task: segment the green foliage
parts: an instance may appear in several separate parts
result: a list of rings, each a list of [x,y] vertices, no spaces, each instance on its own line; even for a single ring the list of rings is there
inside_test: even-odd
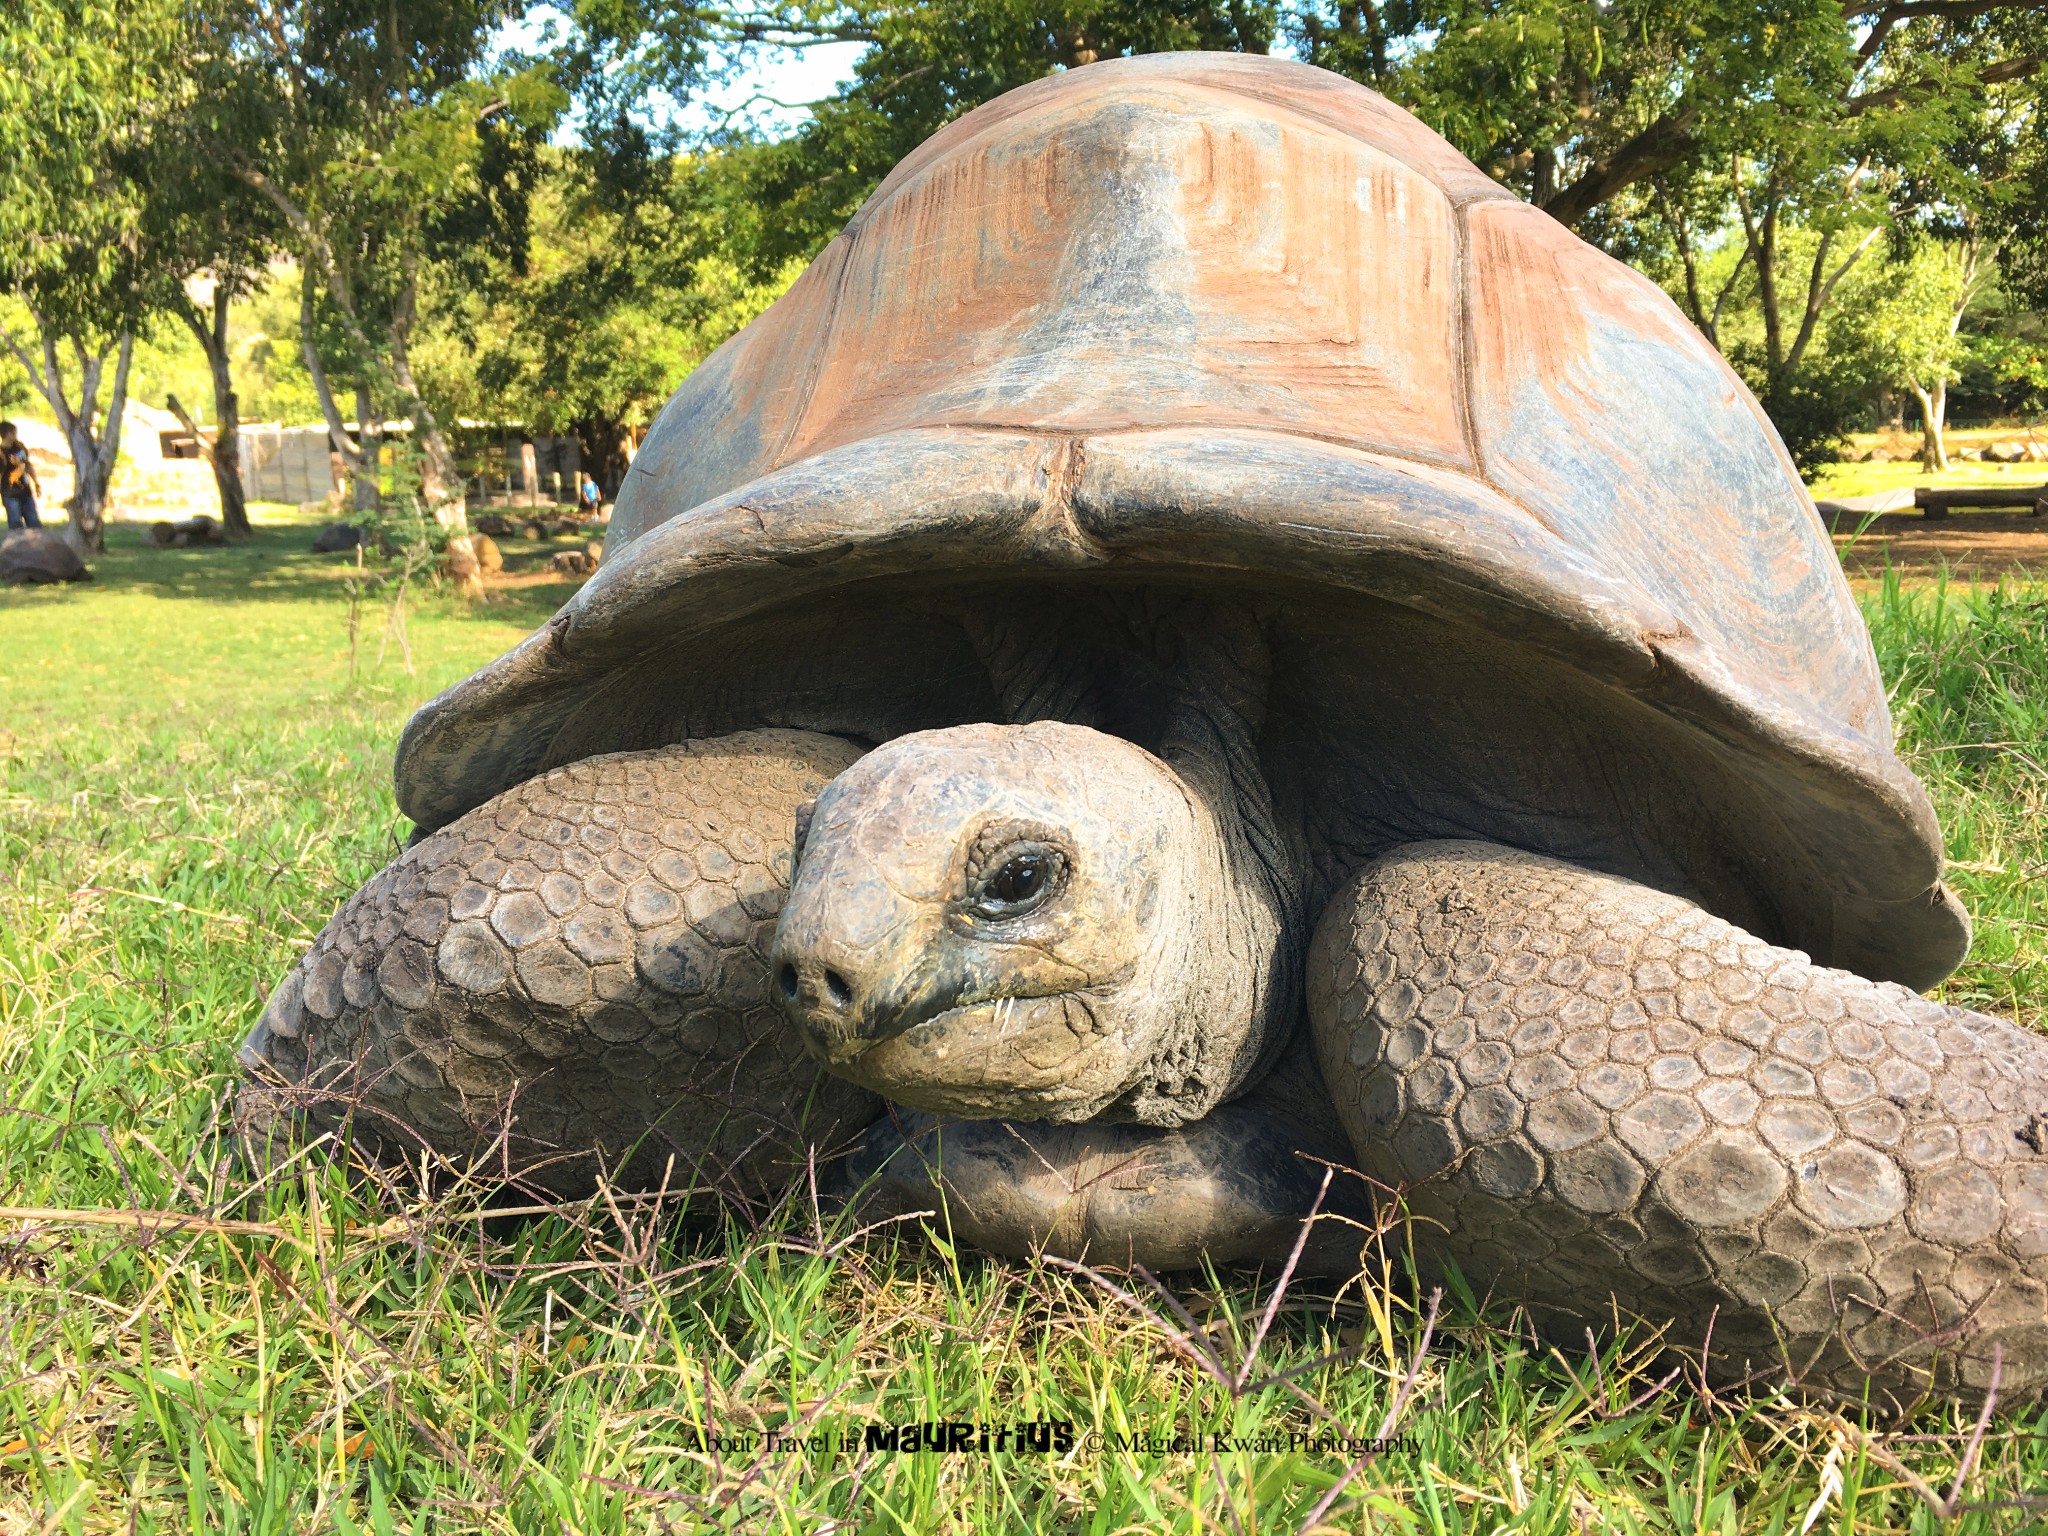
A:
[[[628,177],[645,156],[673,146],[661,136],[636,135],[628,125],[636,92],[658,89],[685,96],[738,67],[765,46],[801,46],[830,39],[867,43],[847,89],[812,106],[811,120],[794,134],[734,160],[733,232],[726,252],[753,283],[772,281],[790,260],[809,260],[899,160],[949,121],[997,95],[1062,68],[1122,55],[1198,48],[1265,53],[1276,36],[1280,7],[1266,0],[1075,0],[1047,6],[1016,0],[926,0],[908,5],[869,0],[838,6],[805,0],[759,8],[679,7],[587,0],[574,8],[577,26],[564,71],[593,104],[614,177]]]
[[[1808,139],[1818,134],[1851,79],[1852,35],[1837,0],[1804,0],[1763,10],[1743,0],[1680,4],[1669,0],[1622,0],[1598,7],[1569,0],[1420,0],[1383,9],[1384,40],[1326,25],[1320,7],[1306,9],[1303,30],[1309,58],[1389,91],[1491,174],[1574,224],[1640,176],[1724,158],[1731,146],[1752,152],[1798,116]]]
[[[1803,464],[1823,459],[1879,380],[1822,339],[1823,321],[1844,304],[1839,287],[1891,226],[1947,240],[1968,223],[2030,252],[2031,226],[2013,223],[2044,170],[2037,70],[2048,54],[2048,24],[2020,4],[1894,9],[1815,0],[1762,8],[1752,1],[1402,0],[1393,4],[1022,4],[1015,0],[924,0],[908,5],[805,0],[753,9],[589,0],[574,8],[562,73],[591,111],[591,164],[599,183],[641,184],[671,143],[632,115],[651,90],[687,98],[765,51],[839,40],[866,43],[853,80],[789,137],[721,157],[721,175],[742,193],[724,204],[716,254],[759,285],[816,252],[903,154],[962,112],[1027,80],[1098,57],[1189,47],[1264,50],[1284,36],[1299,56],[1374,86],[1417,113],[1491,174],[1597,242],[1657,275],[1755,386]]]
[[[442,507],[458,488],[455,466],[437,417],[416,384],[409,350],[419,315],[423,266],[438,259],[458,274],[483,246],[519,255],[533,159],[566,102],[549,65],[494,54],[494,29],[523,9],[511,0],[438,0],[387,10],[343,0],[207,0],[202,29],[219,42],[193,59],[191,117],[205,122],[208,142],[229,173],[273,209],[300,264],[300,338],[314,350],[308,373],[330,423],[340,420],[326,365],[372,396],[372,409],[410,416],[426,461],[429,499]],[[359,446],[336,439],[353,465]]]
[[[745,151],[664,160],[648,166],[630,198],[596,178],[587,156],[551,150],[530,211],[529,240],[522,262],[500,261],[466,295],[448,293],[446,276],[437,277],[436,297],[446,295],[436,330],[419,349],[423,383],[435,398],[473,418],[519,421],[542,433],[580,432],[599,456],[628,428],[643,428],[695,364],[778,297],[801,268],[792,261],[756,280],[731,254],[732,159]]]
[[[1842,302],[1829,324],[1829,349],[1873,383],[1931,391],[1960,377],[1969,342],[1959,330],[1960,318],[1982,285],[1984,272],[1974,252],[1956,243],[1924,240],[1896,259],[1869,263],[1844,285]]]
[[[0,161],[8,170],[0,185],[0,285],[56,319],[61,328],[102,335],[119,329],[141,310],[148,271],[142,235],[145,191],[123,168],[123,152],[137,140],[156,100],[158,62],[169,55],[174,13],[152,0],[108,5],[92,0],[24,0],[0,13]]]

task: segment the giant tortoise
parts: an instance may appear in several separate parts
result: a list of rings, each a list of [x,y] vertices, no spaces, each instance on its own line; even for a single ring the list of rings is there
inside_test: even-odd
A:
[[[1884,690],[1852,596],[1792,465],[1749,392],[1657,288],[1499,188],[1404,111],[1327,72],[1269,59],[1191,54],[1102,62],[1024,87],[959,119],[906,159],[780,301],[699,367],[667,405],[631,468],[596,577],[537,634],[418,711],[397,748],[396,790],[416,840],[345,905],[277,991],[244,1049],[250,1134],[346,1125],[369,1155],[494,1169],[563,1192],[606,1179],[768,1200],[810,1163],[904,1209],[945,1189],[955,1230],[997,1253],[1049,1249],[1160,1267],[1284,1254],[1332,1162],[1406,1198],[1416,1251],[1569,1334],[1618,1312],[1700,1333],[1716,1381],[1774,1372],[1838,1394],[2030,1393],[2048,1381],[2048,1045],[2010,1023],[1922,999],[1968,947],[1926,793],[1893,753]]]

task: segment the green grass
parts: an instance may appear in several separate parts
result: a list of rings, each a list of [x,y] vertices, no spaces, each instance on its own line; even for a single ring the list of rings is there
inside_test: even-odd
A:
[[[575,1207],[536,1221],[474,1220],[474,1190],[421,1207],[311,1163],[253,1189],[223,1146],[234,1047],[300,946],[400,840],[387,754],[408,711],[543,619],[567,589],[532,589],[475,610],[427,593],[408,624],[417,675],[374,655],[383,613],[366,606],[357,678],[350,680],[341,558],[303,554],[308,529],[280,515],[247,550],[150,552],[118,545],[88,588],[0,592],[0,1200],[73,1212],[203,1211],[251,1230],[127,1229],[0,1220],[0,1530],[819,1531],[925,1532],[1297,1529],[1348,1466],[1336,1452],[1117,1450],[1094,1435],[1374,1433],[1418,1362],[1397,1431],[1408,1443],[1368,1464],[1329,1508],[1332,1529],[1404,1531],[1798,1531],[1812,1509],[1817,1531],[2021,1530],[2040,1515],[1996,1502],[2048,1493],[2048,1417],[2000,1421],[1962,1482],[1968,1511],[1950,1528],[1871,1449],[1899,1459],[1945,1494],[1962,1460],[1965,1424],[1932,1413],[1904,1440],[1783,1401],[1726,1402],[1654,1387],[1634,1356],[1558,1356],[1519,1335],[1511,1315],[1453,1296],[1421,1356],[1422,1321],[1401,1287],[1372,1279],[1336,1300],[1294,1288],[1241,1390],[1202,1370],[1168,1328],[1073,1273],[822,1231],[799,1200],[759,1230],[689,1226],[670,1209]],[[1979,942],[1944,995],[2041,1021],[2048,957],[2048,604],[2041,590],[1905,592],[1892,582],[1869,599],[1904,749],[1936,794]],[[941,1456],[697,1449],[697,1432],[853,1435],[870,1423],[1069,1419],[1082,1439],[1070,1453]],[[1182,1283],[1176,1294],[1237,1360],[1271,1287],[1235,1280]]]
[[[1847,498],[1900,489],[1955,486],[2037,486],[2048,482],[2048,464],[2034,463],[2000,464],[1956,462],[1946,471],[1923,475],[1918,462],[1824,464],[1810,488],[1815,499]]]

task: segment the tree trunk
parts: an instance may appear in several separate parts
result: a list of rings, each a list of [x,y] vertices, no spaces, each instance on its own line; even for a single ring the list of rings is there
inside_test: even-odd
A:
[[[1054,29],[1054,38],[1058,62],[1065,69],[1072,70],[1097,61],[1101,56],[1099,42],[1084,22]]]
[[[105,354],[95,360],[88,373],[91,382],[82,392],[80,410],[71,413],[66,432],[74,464],[74,492],[67,504],[69,542],[82,554],[97,554],[104,549],[104,523],[110,480],[118,458],[134,339],[132,330],[120,333],[115,371],[103,426],[95,433],[96,393]]]
[[[411,371],[407,347],[416,302],[419,250],[411,241],[401,239],[401,260],[405,277],[385,333],[389,359],[380,356],[364,328],[346,272],[324,227],[258,170],[243,165],[235,172],[277,206],[304,242],[302,254],[302,337],[309,365],[337,451],[352,459],[360,458],[356,445],[349,443],[321,371],[313,338],[315,267],[325,274],[328,295],[357,349],[357,365],[372,370],[372,382],[380,388],[388,385],[391,398],[385,402],[412,418],[414,443],[420,456],[421,493],[453,547],[470,550],[460,474],[438,422],[420,394]]]
[[[473,598],[482,597],[481,567],[467,523],[462,481],[453,455],[437,421],[413,382],[405,345],[405,329],[396,320],[391,328],[391,376],[413,425],[412,439],[417,448],[422,497],[446,537],[446,569],[460,595]],[[410,283],[398,314],[409,321],[412,291]]]
[[[107,489],[118,455],[134,343],[133,331],[123,330],[116,340],[117,360],[104,422],[96,431],[99,392],[108,352],[90,353],[78,335],[60,336],[47,319],[35,314],[42,354],[42,367],[9,335],[5,336],[7,347],[51,407],[74,462],[74,492],[67,504],[67,539],[82,556],[102,551]],[[79,398],[74,407],[68,392],[59,355],[59,340],[69,341],[79,368]]]
[[[353,481],[362,475],[362,456],[359,444],[349,436],[334,397],[333,388],[318,350],[316,336],[313,271],[309,264],[302,270],[301,333],[302,352],[329,435],[331,451],[339,460],[342,471]]]
[[[585,473],[597,482],[603,495],[614,501],[623,487],[629,462],[627,429],[618,419],[605,417],[589,417],[575,422],[574,429],[579,445]]]
[[[1681,259],[1685,282],[1685,302],[1695,326],[1718,351],[1719,345],[1715,317],[1710,316],[1705,306],[1699,281],[1697,257],[1690,236],[1689,221],[1682,206],[1672,201],[1661,183],[1655,183],[1653,189],[1666,223],[1672,230],[1675,246]]]
[[[440,526],[454,536],[467,536],[461,476],[453,454],[434,414],[421,396],[411,372],[405,334],[395,321],[390,334],[391,343],[390,374],[399,395],[398,403],[413,422],[413,440],[419,451],[421,493]],[[409,300],[400,313],[409,309]]]
[[[1950,465],[1945,450],[1945,420],[1947,381],[1935,383],[1932,390],[1924,389],[1917,383],[1910,383],[1909,387],[1921,408],[1922,438],[1921,462],[1923,474],[1949,470]]]
[[[1754,247],[1758,278],[1758,296],[1765,326],[1767,355],[1774,370],[1783,368],[1786,357],[1777,283],[1776,255],[1777,237],[1777,209],[1774,198],[1763,217],[1760,236]]]
[[[215,433],[210,446],[202,436],[199,441],[213,472],[220,501],[223,527],[228,538],[238,540],[252,537],[239,461],[239,406],[232,375],[227,316],[233,292],[230,284],[216,279],[209,318],[188,301],[179,306],[179,313],[200,344],[208,360],[214,397]]]
[[[351,474],[353,507],[360,513],[373,514],[380,503],[381,423],[375,415],[373,398],[367,383],[359,379],[354,390],[357,421],[358,468]]]

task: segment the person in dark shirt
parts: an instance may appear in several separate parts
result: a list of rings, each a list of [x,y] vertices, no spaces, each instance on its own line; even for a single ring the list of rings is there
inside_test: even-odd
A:
[[[36,502],[41,488],[26,446],[19,441],[16,426],[12,421],[0,421],[0,499],[4,499],[8,531],[42,528]]]

